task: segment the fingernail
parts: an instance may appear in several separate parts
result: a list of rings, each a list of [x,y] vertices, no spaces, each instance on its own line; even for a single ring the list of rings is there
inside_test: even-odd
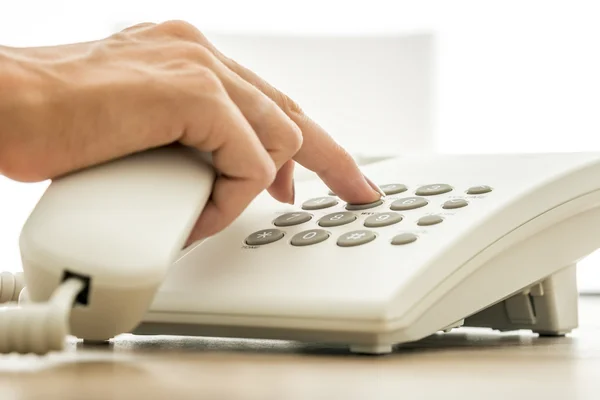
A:
[[[385,197],[386,196],[382,189],[371,180],[365,175],[363,173],[363,176],[366,181],[372,189],[374,189],[377,193],[381,195],[381,197]]]

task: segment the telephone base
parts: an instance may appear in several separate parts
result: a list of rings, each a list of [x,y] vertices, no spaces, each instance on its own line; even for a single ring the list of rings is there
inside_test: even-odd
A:
[[[522,329],[530,330],[542,336],[563,336],[569,333],[578,326],[578,295],[576,277],[576,265],[574,264],[559,271],[542,281],[512,296],[465,319],[465,326],[478,327],[486,327],[502,331],[510,331]]]

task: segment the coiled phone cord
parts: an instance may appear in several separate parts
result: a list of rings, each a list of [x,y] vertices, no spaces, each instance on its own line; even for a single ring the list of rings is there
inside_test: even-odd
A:
[[[12,274],[4,271],[0,276],[0,303],[8,303],[0,305],[0,354],[18,353],[23,354],[32,353],[40,355],[53,351],[63,350],[66,338],[69,333],[69,323],[70,311],[79,292],[84,289],[85,284],[79,279],[72,278],[65,281],[55,290],[48,302],[44,303],[28,303],[24,282],[23,273]]]

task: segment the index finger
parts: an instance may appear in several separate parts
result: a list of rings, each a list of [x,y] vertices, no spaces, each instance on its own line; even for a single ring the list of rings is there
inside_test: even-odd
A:
[[[339,145],[321,126],[304,114],[300,107],[287,96],[272,86],[256,74],[220,53],[206,38],[204,45],[212,51],[225,65],[244,79],[255,86],[271,99],[286,113],[301,130],[303,134],[303,145],[293,158],[302,165],[318,174],[327,186],[341,198],[350,203],[363,204],[376,201],[385,194],[372,182],[362,174],[359,167],[348,152]]]

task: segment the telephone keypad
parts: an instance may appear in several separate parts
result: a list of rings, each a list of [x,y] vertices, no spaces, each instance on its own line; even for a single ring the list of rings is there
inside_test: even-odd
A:
[[[322,227],[331,227],[344,225],[356,221],[357,217],[354,213],[350,212],[339,212],[337,213],[333,213],[326,215],[319,220],[318,224]]]
[[[339,237],[337,241],[337,245],[341,247],[350,247],[362,245],[372,241],[377,237],[374,233],[368,230],[358,230],[354,231],[348,232]]]
[[[301,224],[307,222],[312,219],[312,214],[305,212],[296,212],[294,213],[289,213],[283,214],[276,218],[273,222],[274,226],[285,227],[292,226]]]
[[[324,241],[328,239],[330,235],[328,232],[322,229],[314,229],[310,230],[304,231],[293,236],[290,243],[295,246],[304,246],[313,245]]]
[[[367,204],[345,204],[346,211],[331,212],[323,216],[318,216],[317,225],[322,228],[337,227],[354,223],[358,220],[361,214],[367,214],[362,224],[366,228],[381,228],[400,223],[407,217],[395,211],[410,211],[407,215],[431,203],[426,196],[448,193],[456,189],[448,184],[431,184],[421,186],[413,190],[414,196],[397,199],[391,198],[389,203],[383,198],[375,202]],[[336,244],[341,247],[349,247],[363,245],[376,239],[377,235],[369,229],[350,230],[338,237]],[[294,235],[289,243],[295,246],[308,246],[326,241],[331,235],[329,231],[318,228],[305,230]],[[246,239],[246,243],[253,246],[269,244],[277,241],[283,238],[285,234],[281,229],[266,229],[252,233]],[[279,215],[273,221],[273,225],[280,227],[291,227],[311,221],[315,216],[309,212],[297,211]],[[341,200],[330,191],[330,196],[312,198],[302,203],[302,210],[321,210],[338,205]],[[413,226],[427,227],[442,223],[449,214],[427,214],[419,216],[416,222],[412,222]],[[440,201],[439,209],[459,209],[469,205],[469,198],[450,197]],[[416,234],[408,232],[394,235],[391,239],[387,238],[392,245],[402,245],[414,242],[419,238]],[[410,190],[405,184],[392,183],[379,186],[388,195],[402,193]],[[464,193],[473,195],[489,193],[493,190],[490,186],[484,185],[470,186]],[[380,212],[356,212],[381,206],[388,203],[388,209]]]
[[[426,196],[437,195],[447,193],[453,190],[452,186],[445,184],[431,184],[429,185],[421,186],[416,190],[415,194],[419,196]]]
[[[327,208],[334,206],[338,204],[338,200],[333,197],[319,197],[315,198],[305,201],[302,205],[303,210],[317,210]]]
[[[381,199],[371,203],[361,204],[348,204],[346,205],[346,209],[350,211],[355,210],[353,211],[359,210],[363,210],[373,208],[379,206],[383,204],[383,199],[382,201]]]
[[[409,197],[396,200],[390,205],[390,209],[396,211],[402,211],[411,210],[423,207],[429,204],[427,200],[421,197]]]
[[[248,236],[245,241],[247,245],[253,246],[264,245],[275,242],[283,238],[284,234],[282,230],[276,229],[267,229],[255,232]]]
[[[378,213],[371,216],[367,217],[364,223],[365,227],[373,228],[389,226],[397,223],[402,221],[403,217],[399,213],[393,212],[384,212],[382,213]]]

